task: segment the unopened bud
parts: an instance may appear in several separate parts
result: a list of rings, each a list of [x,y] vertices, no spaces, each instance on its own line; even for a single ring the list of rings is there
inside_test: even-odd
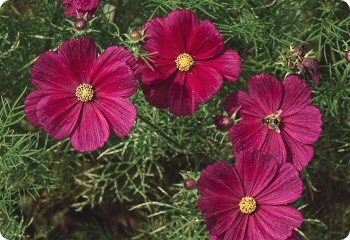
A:
[[[216,128],[220,131],[226,131],[230,129],[233,125],[232,119],[228,116],[221,115],[217,115],[214,119]]]
[[[184,188],[187,190],[191,190],[195,188],[196,188],[196,181],[192,178],[187,178],[186,180],[185,178],[184,184]]]

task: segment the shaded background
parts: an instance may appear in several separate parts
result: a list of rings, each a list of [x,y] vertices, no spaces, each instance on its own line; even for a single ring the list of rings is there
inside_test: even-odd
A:
[[[350,228],[350,163],[349,159],[350,141],[350,93],[349,64],[345,59],[346,50],[350,49],[349,30],[350,22],[348,5],[340,1],[302,1],[194,0],[190,1],[166,0],[103,1],[87,31],[79,32],[74,29],[73,23],[63,15],[64,8],[57,0],[10,0],[0,9],[0,89],[2,98],[0,111],[0,230],[7,239],[70,239],[208,239],[203,220],[196,207],[197,191],[186,191],[182,186],[183,179],[190,176],[196,178],[206,165],[220,159],[225,159],[233,163],[232,148],[226,133],[218,132],[214,127],[213,116],[223,112],[223,102],[226,96],[237,89],[245,89],[248,77],[261,72],[268,72],[282,79],[288,73],[295,73],[295,69],[289,69],[282,58],[292,46],[306,42],[314,52],[320,66],[321,76],[320,84],[313,90],[314,96],[313,103],[322,110],[324,124],[322,137],[315,146],[315,156],[313,162],[302,174],[305,185],[303,197],[295,204],[304,214],[306,220],[300,230],[309,239],[322,239],[331,240],[345,238]],[[225,38],[227,47],[237,50],[243,59],[243,73],[239,82],[235,84],[226,83],[218,94],[192,117],[179,118],[171,115],[167,110],[158,110],[148,105],[141,91],[132,98],[140,112],[135,131],[124,141],[112,136],[103,149],[82,155],[73,150],[69,141],[55,142],[39,129],[33,128],[23,116],[23,100],[33,88],[30,83],[30,73],[32,65],[40,54],[48,50],[55,50],[63,42],[72,37],[88,36],[94,38],[101,50],[111,45],[120,44],[135,52],[139,52],[139,46],[130,43],[124,35],[141,28],[145,21],[155,16],[164,16],[175,8],[189,8],[195,10],[202,19],[210,19],[217,25]]]

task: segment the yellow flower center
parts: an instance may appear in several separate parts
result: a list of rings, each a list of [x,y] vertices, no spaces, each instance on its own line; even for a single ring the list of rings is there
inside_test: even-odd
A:
[[[185,72],[190,70],[195,64],[195,62],[192,56],[186,53],[182,53],[177,57],[175,61],[176,63],[177,68],[181,71]]]
[[[94,91],[91,85],[89,84],[83,83],[78,86],[76,90],[76,94],[75,94],[78,100],[84,102],[88,102],[92,100],[94,96]]]
[[[246,214],[250,214],[254,212],[256,212],[255,211],[257,207],[256,200],[254,198],[250,197],[243,197],[240,203],[239,204],[240,210],[241,212]]]

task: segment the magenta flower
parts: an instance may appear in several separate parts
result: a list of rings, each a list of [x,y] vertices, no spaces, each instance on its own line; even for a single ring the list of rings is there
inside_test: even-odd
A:
[[[252,77],[248,83],[248,90],[249,94],[239,91],[231,95],[226,99],[225,106],[227,113],[232,114],[240,106],[239,115],[241,121],[229,130],[229,136],[232,142],[236,155],[243,150],[259,150],[270,153],[281,162],[291,161],[298,170],[302,170],[312,159],[314,152],[312,144],[320,137],[322,123],[320,110],[314,106],[310,105],[311,97],[311,92],[306,83],[295,76],[287,77],[282,83],[272,76],[267,74],[261,74]]]
[[[58,141],[69,137],[75,149],[82,152],[91,151],[103,146],[109,137],[111,131],[122,138],[128,135],[134,127],[137,113],[136,107],[126,99],[137,91],[137,83],[132,73],[137,68],[137,63],[131,53],[123,48],[118,46],[109,47],[98,58],[95,42],[87,38],[69,40],[62,44],[57,52],[48,51],[41,55],[32,68],[32,83],[38,89],[30,93],[25,102],[25,112],[28,119],[34,126],[40,126],[51,136]]]
[[[220,88],[223,82],[223,78],[233,82],[238,80],[241,70],[241,61],[239,55],[234,50],[224,50],[224,40],[213,23],[207,20],[200,22],[197,16],[193,11],[183,9],[174,11],[164,18],[156,18],[146,23],[145,40],[143,47],[149,54],[151,69],[144,61],[140,70],[140,79],[143,84],[143,90],[150,104],[159,108],[169,108],[172,113],[179,116],[194,114],[200,104],[207,102]]]
[[[65,15],[69,17],[82,18],[86,16],[89,18],[91,18],[101,3],[101,0],[62,0],[62,2],[65,6]]]
[[[295,231],[293,231],[292,236],[288,237],[287,240],[300,240],[300,238]],[[216,236],[212,235],[210,236],[210,240],[219,240]]]
[[[279,164],[272,160],[270,155],[262,155],[257,152],[245,152],[237,161],[236,168],[224,161],[217,162],[207,167],[202,173],[198,182],[197,187],[201,195],[198,204],[199,211],[204,215],[206,226],[213,238],[219,240],[285,240],[292,235],[292,230],[300,226],[303,221],[303,217],[301,213],[288,204],[298,199],[301,195],[303,189],[303,185],[297,170],[289,163]]]

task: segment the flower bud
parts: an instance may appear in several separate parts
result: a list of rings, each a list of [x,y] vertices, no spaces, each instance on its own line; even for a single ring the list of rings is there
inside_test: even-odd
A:
[[[230,129],[233,125],[232,119],[228,116],[220,115],[216,115],[218,116],[215,116],[214,120],[216,128],[220,131],[226,131]]]
[[[184,188],[187,190],[191,190],[195,188],[196,188],[196,181],[192,178],[187,178],[186,180],[185,178],[184,184]]]
[[[130,40],[135,41],[135,42],[141,39],[142,38],[142,34],[138,31],[134,30],[136,31],[132,31],[129,35]]]
[[[350,50],[348,50],[345,55],[347,62],[350,62]]]
[[[86,28],[87,24],[87,21],[85,19],[81,18],[80,18],[76,20],[75,23],[75,28],[80,31]]]

